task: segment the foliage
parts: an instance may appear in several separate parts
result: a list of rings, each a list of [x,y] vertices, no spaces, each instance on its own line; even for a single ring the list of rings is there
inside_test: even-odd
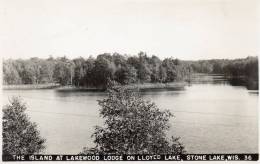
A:
[[[230,80],[231,84],[235,82],[236,84],[238,81],[242,81],[242,85],[244,85],[249,89],[258,89],[258,58],[256,57],[248,57],[244,59],[225,60],[227,59],[215,60],[202,60],[195,62],[190,62],[192,67],[195,72],[202,73],[225,74],[224,75]]]
[[[115,73],[115,79],[113,79],[121,84],[127,84],[134,83],[136,82],[137,72],[135,68],[131,66],[127,65],[124,65],[117,69],[117,71]]]
[[[232,60],[222,59],[206,60],[192,61],[190,63],[194,71],[200,73],[206,73],[221,74],[225,74],[231,76],[245,76],[252,77],[256,78],[258,75],[258,58],[256,57],[248,57],[244,59],[236,59]]]
[[[63,58],[58,58],[58,60],[56,62],[53,75],[54,75],[55,81],[61,84],[62,85],[67,85],[71,84],[72,86],[72,80],[74,76],[74,63],[65,57],[61,57]]]
[[[94,139],[95,147],[89,149],[84,147],[82,154],[87,154],[91,153],[98,154],[167,154],[180,154],[185,152],[183,145],[179,142],[179,138],[172,137],[169,139],[167,138],[166,131],[170,129],[169,120],[172,115],[169,110],[162,111],[153,103],[148,101],[144,101],[137,92],[125,88],[121,86],[113,86],[108,91],[108,98],[98,101],[100,106],[101,106],[100,115],[105,119],[104,126],[101,127],[97,126],[93,135]]]
[[[114,75],[116,71],[116,67],[112,57],[110,54],[103,54],[98,56],[95,62],[95,64],[93,72],[93,80],[96,86],[99,87],[105,88],[107,84],[109,79],[113,79]]]
[[[4,84],[34,84],[51,83],[55,82],[64,85],[70,85],[87,87],[106,88],[109,79],[113,80],[125,85],[133,83],[167,83],[179,81],[189,80],[192,73],[206,73],[223,74],[232,78],[243,77],[247,78],[248,81],[254,81],[258,83],[258,57],[248,57],[244,59],[235,59],[233,60],[221,59],[190,61],[184,61],[173,58],[168,58],[161,60],[155,56],[149,57],[145,52],[141,52],[135,56],[120,55],[122,54],[116,53],[112,54],[108,53],[101,54],[94,58],[91,57],[87,59],[82,58],[82,57],[70,60],[65,57],[55,59],[51,57],[46,60],[37,58],[32,58],[28,60],[10,60],[4,60],[3,67],[3,79]]]
[[[8,61],[4,61],[3,66],[3,80],[4,84],[21,84],[22,82],[21,77],[20,77],[18,72],[16,68],[15,70],[14,63],[14,61],[10,60],[6,60]]]
[[[22,59],[14,60],[5,60],[3,66],[4,84],[33,84],[52,83],[56,82],[62,85],[69,85],[89,87],[106,88],[109,79],[116,81],[121,84],[127,85],[128,84],[142,82],[140,83],[149,82],[155,83],[160,82],[172,82],[178,80],[185,80],[190,74],[187,70],[191,68],[189,64],[185,64],[181,61],[176,59],[169,59],[168,65],[164,65],[165,61],[161,61],[158,57],[154,56],[150,57],[144,52],[140,52],[137,56],[127,56],[116,53],[112,54],[106,53],[98,55],[96,59],[91,57],[87,59],[82,58],[82,57],[70,60],[65,57],[57,58],[55,59],[51,57],[47,59],[32,58],[28,60],[20,60]]]
[[[109,79],[114,80],[121,84],[127,84],[141,82],[151,82],[155,83],[160,82],[171,82],[177,80],[182,80],[186,78],[188,74],[181,74],[176,78],[176,70],[180,69],[186,69],[190,67],[189,65],[184,65],[180,60],[177,64],[184,67],[176,67],[176,62],[172,62],[168,67],[166,73],[166,68],[162,65],[162,61],[156,56],[148,57],[146,53],[141,52],[136,56],[129,57],[121,55],[117,53],[111,54],[107,53],[98,55],[96,59],[92,58],[85,59],[81,57],[76,59],[70,60],[65,57],[55,59],[51,57],[46,60],[36,58],[32,58],[28,60],[8,60],[4,61],[4,67],[3,71],[4,75],[4,84],[34,84],[51,83],[56,82],[62,85],[69,85],[91,87],[105,88]],[[172,77],[172,71],[175,71],[174,77]]]
[[[24,103],[22,103],[20,99],[16,97],[14,97],[10,102],[10,104],[3,107],[3,154],[32,154],[41,152],[45,147],[44,148],[45,139],[44,139],[40,136],[40,132],[37,129],[37,125],[29,120],[29,117],[25,114],[26,106]]]

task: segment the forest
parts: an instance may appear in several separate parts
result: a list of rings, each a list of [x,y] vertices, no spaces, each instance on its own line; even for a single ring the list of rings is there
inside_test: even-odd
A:
[[[106,88],[108,80],[113,80],[121,84],[125,85],[133,83],[166,83],[180,81],[188,81],[193,73],[223,74],[228,77],[232,78],[245,78],[258,84],[258,57],[249,57],[242,59],[236,59],[232,60],[224,59],[189,61],[180,60],[175,58],[166,58],[162,60],[154,55],[150,57],[145,52],[141,52],[137,55],[122,55],[118,53],[106,53],[98,55],[96,58],[90,57],[86,59],[82,57],[76,58],[71,60],[64,56],[56,58],[50,57],[46,59],[41,59],[36,57],[24,60],[25,59],[8,59],[3,61],[3,84],[6,85],[33,84],[37,84],[58,83],[63,86],[70,85],[78,87],[85,87]]]
[[[251,56],[246,58],[240,59],[235,59],[231,60],[225,59],[203,60],[195,61],[189,61],[194,72],[202,73],[215,74],[224,74],[231,84],[232,85],[242,85],[247,87],[247,89],[254,89],[252,90],[258,89],[258,57],[251,57]]]

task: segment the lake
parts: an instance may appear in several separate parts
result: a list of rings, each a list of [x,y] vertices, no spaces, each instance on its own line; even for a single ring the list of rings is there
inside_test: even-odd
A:
[[[181,137],[181,142],[183,142],[188,153],[258,153],[258,91],[247,90],[244,86],[231,86],[226,79],[219,75],[216,76],[202,75],[198,79],[194,78],[190,85],[181,90],[170,90],[146,91],[141,93],[144,99],[154,101],[161,109],[168,109],[176,116],[170,120],[172,126],[168,134]],[[54,89],[47,89],[43,90],[3,90],[3,103],[7,104],[9,98],[15,95],[19,95],[26,103],[28,107],[27,112],[33,122],[37,123],[42,136],[46,139],[46,149],[43,153],[54,154],[76,154],[80,152],[84,146],[89,147],[94,146],[91,135],[94,131],[94,126],[98,125],[102,125],[103,121],[99,116],[99,108],[97,100],[103,99],[106,95],[104,92],[59,92]]]

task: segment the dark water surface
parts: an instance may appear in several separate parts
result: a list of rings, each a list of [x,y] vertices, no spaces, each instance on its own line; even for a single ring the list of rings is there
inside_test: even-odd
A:
[[[153,101],[160,107],[164,109],[168,109],[173,112],[175,116],[171,121],[172,126],[168,135],[180,136],[181,140],[184,144],[188,153],[258,153],[258,91],[250,91],[242,86],[232,86],[221,76],[202,76],[198,79],[193,79],[192,85],[186,86],[184,90],[168,91],[150,91],[142,92],[143,97],[147,100]],[[55,154],[76,154],[80,152],[84,146],[90,147],[94,145],[91,135],[94,131],[94,125],[102,125],[102,120],[99,116],[99,107],[96,100],[104,98],[107,94],[100,92],[59,92],[47,89],[48,90],[4,90],[3,93],[4,104],[8,103],[8,99],[15,95],[19,95],[25,100],[28,106],[27,112],[31,118],[32,121],[37,122],[42,136],[47,139],[46,148],[44,153]]]

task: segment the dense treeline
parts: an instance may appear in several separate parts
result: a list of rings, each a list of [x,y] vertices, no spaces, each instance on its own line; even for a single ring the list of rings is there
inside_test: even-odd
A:
[[[4,76],[3,78],[4,84],[33,84],[56,83],[63,85],[70,85],[88,87],[93,87],[104,88],[109,80],[114,80],[121,84],[142,83],[165,83],[183,80],[187,80],[193,72],[202,73],[224,74],[229,77],[236,78],[240,78],[242,77],[248,81],[253,82],[258,84],[258,57],[249,57],[242,59],[229,60],[225,59],[190,61],[183,61],[172,58],[168,58],[161,60],[155,56],[149,57],[145,52],[141,52],[136,56],[121,55],[117,53],[111,54],[107,53],[99,55],[95,58],[90,57],[86,59],[82,58],[82,57],[71,60],[65,57],[61,57],[55,59],[51,57],[47,59],[32,58],[28,60],[16,59],[18,60],[4,60],[3,71]]]
[[[258,75],[258,58],[256,57],[246,57],[248,58],[240,59],[236,59],[232,60],[222,59],[204,60],[194,61],[190,61],[192,69],[196,72],[201,73],[208,73],[219,74],[223,74],[231,76],[242,76],[257,77]]]
[[[190,64],[181,61],[177,59],[167,58],[162,61],[157,56],[148,57],[145,53],[141,52],[136,56],[131,56],[121,55],[117,53],[111,54],[106,53],[104,54],[98,55],[96,59],[90,57],[87,59],[82,58],[82,57],[70,60],[65,57],[57,58],[55,59],[51,57],[47,59],[32,58],[28,60],[20,60],[22,59],[14,60],[4,60],[3,68],[4,76],[4,84],[32,84],[55,83],[59,83],[62,85],[70,85],[90,87],[105,87],[109,79],[114,80],[121,84],[152,82],[153,83],[157,82],[164,83],[187,79],[192,70]]]
[[[191,61],[191,66],[194,72],[205,73],[220,74],[224,74],[230,81],[232,85],[242,85],[240,84],[247,86],[248,89],[258,89],[258,58],[256,57],[246,57],[248,58],[229,60],[225,59],[205,60],[195,61]]]

